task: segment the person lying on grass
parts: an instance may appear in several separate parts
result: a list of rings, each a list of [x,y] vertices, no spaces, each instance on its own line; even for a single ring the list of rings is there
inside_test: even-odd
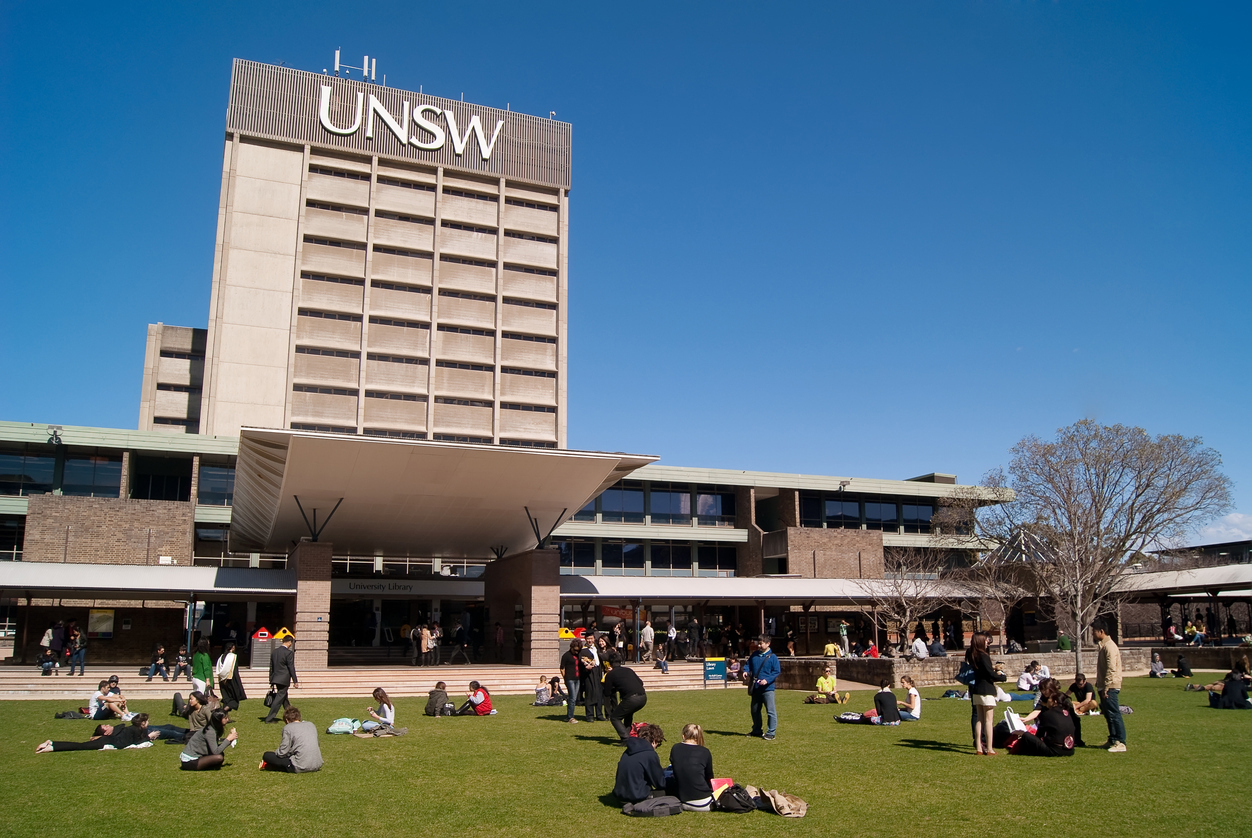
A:
[[[129,726],[106,724],[97,725],[91,739],[85,742],[72,742],[47,740],[36,747],[36,753],[44,753],[89,750],[101,750],[107,748],[121,749],[145,743],[158,738],[160,733],[147,730],[148,714],[136,714]]]
[[[625,749],[618,763],[613,794],[624,803],[636,803],[649,798],[665,795],[665,776],[656,750],[664,740],[663,730],[658,725],[645,725],[637,736],[628,738]]]

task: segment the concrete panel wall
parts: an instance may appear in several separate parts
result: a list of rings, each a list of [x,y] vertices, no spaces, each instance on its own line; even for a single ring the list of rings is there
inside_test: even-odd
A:
[[[431,316],[431,294],[409,291],[398,291],[375,286],[370,288],[370,313],[425,321],[429,321]]]
[[[440,231],[440,251],[476,259],[495,260],[497,248],[497,236],[493,234],[479,233],[444,226]],[[494,228],[494,218],[491,223]]]
[[[494,381],[492,373],[487,371],[469,370],[437,366],[432,372],[432,386],[435,393],[442,395],[452,395],[475,399],[492,399],[494,391]]]
[[[494,363],[494,337],[440,331],[436,333],[435,350],[437,357],[489,365]]]
[[[553,310],[506,304],[502,306],[502,318],[503,326],[506,330],[546,336],[557,336],[557,312]]]
[[[432,283],[432,259],[374,252],[371,259],[371,277],[409,284],[429,287]]]
[[[497,227],[498,206],[496,202],[475,199],[445,194],[442,196],[441,207],[442,218],[446,220],[472,224],[487,227]]]
[[[501,379],[501,387],[500,394],[502,399],[535,404],[556,404],[556,380],[552,378],[543,378],[535,376],[524,376],[513,374],[502,374]]]
[[[492,408],[482,407],[435,403],[433,407],[433,429],[438,432],[459,433],[480,436],[492,436]]]
[[[358,383],[360,364],[359,359],[300,354],[296,354],[294,361],[294,379],[299,382],[306,383],[328,384],[355,387]]]
[[[543,370],[557,370],[557,346],[552,344],[504,339],[501,343],[501,364]]]
[[[434,225],[429,225],[384,218],[374,218],[372,226],[373,240],[380,244],[429,251],[433,250]]]
[[[397,389],[407,392],[425,392],[427,388],[428,374],[428,367],[423,365],[376,361],[366,361],[365,382],[367,387],[381,389]]]
[[[376,208],[396,212],[402,214],[433,218],[435,213],[435,193],[382,184],[378,184],[376,188],[374,203]],[[384,170],[380,165],[380,175]]]
[[[358,314],[362,312],[364,286],[339,283],[335,283],[303,278],[300,282],[300,305],[312,308]]]
[[[556,238],[559,231],[559,213],[506,204],[503,209],[503,225],[508,229],[535,233]]]
[[[515,271],[505,270],[502,277],[503,295],[549,302],[555,302],[557,298],[557,278]]]
[[[506,409],[500,411],[499,419],[501,436],[518,437],[541,440],[556,440],[556,413],[549,413]]]
[[[417,357],[426,357],[429,352],[430,329],[414,328],[371,323],[368,338],[368,347],[370,351],[386,353],[391,352],[406,356]]]
[[[494,301],[488,301],[442,295],[439,304],[439,322],[494,330],[496,318],[496,305]]]
[[[366,240],[367,216],[361,214],[337,212],[311,207],[305,209],[304,233],[315,236],[323,236],[329,238],[363,242]]]
[[[558,249],[556,244],[516,238],[506,236],[503,241],[503,257],[505,261],[530,265],[551,270],[555,270],[558,266]]]

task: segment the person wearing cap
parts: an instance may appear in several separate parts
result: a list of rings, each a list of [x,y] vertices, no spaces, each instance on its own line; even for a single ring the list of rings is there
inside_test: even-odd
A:
[[[108,680],[109,692],[115,695],[121,695],[120,686],[119,687],[120,680],[118,675],[115,674],[110,676]]]
[[[112,679],[99,682],[97,692],[90,698],[88,706],[88,718],[95,720],[101,720],[119,718],[124,715],[127,711],[125,698],[118,693],[112,692],[110,688],[116,685],[116,676]]]

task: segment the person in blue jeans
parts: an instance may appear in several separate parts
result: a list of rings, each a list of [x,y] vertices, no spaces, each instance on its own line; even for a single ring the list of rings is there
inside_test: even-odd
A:
[[[582,673],[582,665],[579,659],[579,654],[582,648],[582,640],[575,638],[571,640],[569,649],[564,653],[560,661],[560,666],[565,683],[567,694],[567,723],[578,723],[574,715],[579,696]]]
[[[780,662],[770,648],[771,640],[770,635],[762,634],[754,642],[754,650],[747,663],[749,678],[748,688],[751,698],[751,712],[753,721],[752,736],[760,736],[767,741],[775,740],[777,718],[775,699],[775,682],[780,673]],[[768,728],[762,734],[762,723],[761,712],[763,706],[767,713]]]
[[[163,644],[157,644],[156,648],[152,656],[151,663],[148,672],[147,681],[152,681],[154,676],[159,673],[165,681],[169,680],[168,671],[165,664],[165,650]]]

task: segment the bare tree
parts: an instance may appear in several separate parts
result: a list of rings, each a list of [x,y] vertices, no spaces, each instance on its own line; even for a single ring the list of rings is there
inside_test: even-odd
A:
[[[1082,639],[1092,620],[1110,608],[1118,584],[1129,567],[1128,558],[1141,551],[1180,538],[1195,527],[1225,512],[1230,506],[1230,481],[1220,470],[1221,456],[1198,438],[1169,435],[1151,437],[1143,428],[1101,424],[1086,419],[1058,431],[1054,441],[1028,436],[1014,447],[1007,472],[995,470],[985,478],[986,487],[1013,499],[977,509],[979,532],[1005,545],[1019,532],[1027,532],[1048,549],[1029,563],[1037,592],[1052,599],[1080,630],[1075,643],[1077,668],[1083,670]]]
[[[858,584],[865,595],[885,618],[899,624],[902,644],[907,652],[907,633],[917,620],[934,611],[957,600],[963,592],[953,586],[947,554],[943,550],[912,548],[886,548],[884,552],[884,578],[860,580]]]
[[[1001,652],[1006,651],[1008,619],[1013,608],[1034,595],[1032,564],[1037,561],[1039,552],[1032,538],[1020,530],[1012,540],[1000,546],[959,573],[959,579],[981,600],[980,610],[986,613],[989,604],[998,624]]]

